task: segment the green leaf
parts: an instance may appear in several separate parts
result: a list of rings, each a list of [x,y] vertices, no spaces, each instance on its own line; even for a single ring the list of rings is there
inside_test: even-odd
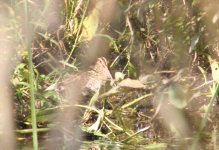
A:
[[[36,113],[37,121],[38,122],[49,122],[53,121],[56,116],[57,116],[56,111],[59,109],[57,108],[48,108],[50,109],[41,110]],[[26,119],[27,122],[31,122],[31,116],[28,116]]]
[[[136,70],[135,66],[130,62],[128,62],[128,71],[129,77],[131,75],[135,77],[137,77]]]

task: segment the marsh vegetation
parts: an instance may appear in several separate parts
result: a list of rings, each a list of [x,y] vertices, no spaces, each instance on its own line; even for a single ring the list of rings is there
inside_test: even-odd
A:
[[[219,66],[217,60],[219,60],[218,33],[219,6],[216,0],[203,1],[199,0],[82,0],[66,0],[62,1],[56,0],[31,1],[25,0],[11,0],[0,2],[1,11],[0,32],[0,51],[1,63],[0,84],[2,91],[1,97],[2,101],[0,113],[3,126],[0,128],[1,146],[9,149],[133,149],[218,149],[218,129],[219,111],[218,98]]]

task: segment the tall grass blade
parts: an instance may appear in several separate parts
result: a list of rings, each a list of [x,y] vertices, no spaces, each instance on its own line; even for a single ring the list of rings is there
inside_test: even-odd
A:
[[[30,91],[31,103],[31,113],[32,127],[33,133],[32,131],[33,139],[33,148],[34,150],[38,150],[38,143],[37,126],[36,116],[35,101],[35,94],[34,89],[35,91],[34,82],[34,73],[33,68],[32,55],[33,55],[31,47],[31,40],[29,26],[29,20],[28,16],[29,12],[28,7],[28,2],[29,1],[25,0],[24,6],[25,10],[25,25],[26,47],[28,51],[28,58],[29,76]]]
[[[192,145],[192,150],[195,150],[197,146],[197,144],[200,138],[200,135],[202,131],[206,125],[208,118],[212,109],[214,103],[218,94],[219,90],[219,84],[217,83],[216,82],[216,87],[214,89],[213,95],[208,106],[208,108],[203,119],[202,119],[200,124],[198,133],[196,137],[195,136],[194,141]]]

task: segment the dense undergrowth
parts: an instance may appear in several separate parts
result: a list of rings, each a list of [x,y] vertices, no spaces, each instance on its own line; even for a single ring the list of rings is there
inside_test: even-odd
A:
[[[140,144],[163,143],[160,148],[165,148],[175,138],[192,138],[179,144],[182,149],[194,149],[207,142],[207,148],[216,148],[217,131],[218,123],[218,106],[216,101],[217,81],[217,71],[218,65],[214,63],[218,56],[218,7],[216,1],[202,2],[198,0],[185,1],[169,0],[137,0],[133,1],[121,0],[110,1],[86,0],[68,0],[60,2],[46,0],[41,3],[36,1],[28,2],[29,12],[25,12],[29,21],[28,37],[33,55],[34,93],[38,133],[43,133],[39,138],[51,139],[49,132],[54,126],[58,128],[62,119],[70,119],[64,122],[69,131],[72,126],[68,124],[78,124],[83,134],[84,139],[99,139],[127,143],[135,145]],[[25,130],[32,128],[31,124],[30,87],[28,60],[28,54],[23,33],[22,21],[25,17],[23,11],[23,1],[13,1],[1,5],[9,14],[8,28],[4,29],[13,33],[12,39],[16,42],[16,55],[14,59],[17,63],[10,81],[13,87],[15,120],[18,133],[17,137],[26,137],[33,130]],[[67,103],[57,90],[56,85],[60,83],[71,74],[75,74],[93,65],[98,57],[107,57],[109,69],[113,77],[110,85],[102,87],[101,89],[80,101]],[[62,135],[70,134],[64,129]],[[211,69],[214,76],[212,82]],[[81,138],[71,135],[77,139]],[[73,112],[78,115],[71,115]]]

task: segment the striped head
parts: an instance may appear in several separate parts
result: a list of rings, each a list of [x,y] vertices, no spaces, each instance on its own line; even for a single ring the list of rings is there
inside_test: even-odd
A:
[[[107,66],[107,62],[106,58],[102,57],[100,58],[98,58],[96,63],[95,63],[94,67],[90,72],[89,70],[89,75],[90,75],[89,79],[86,85],[86,89],[87,88],[93,91],[97,91],[101,86],[102,85],[106,83],[106,81],[108,81],[112,79],[111,73],[110,72]]]
[[[106,59],[105,57],[102,57],[98,58],[96,63],[95,64],[94,69],[93,67],[93,72],[94,70],[97,76],[97,79],[99,76],[101,80],[111,80],[112,78],[112,77],[107,65],[108,64]]]

